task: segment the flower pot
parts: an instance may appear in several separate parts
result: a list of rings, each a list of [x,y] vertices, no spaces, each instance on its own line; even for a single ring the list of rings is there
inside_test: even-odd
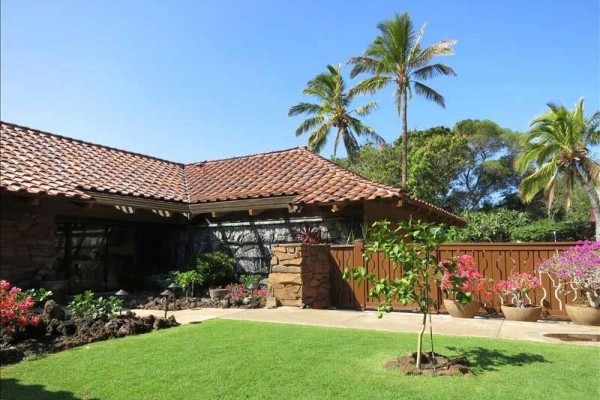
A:
[[[533,306],[529,307],[519,308],[513,305],[502,305],[501,308],[502,312],[507,320],[529,322],[535,322],[541,317],[542,311],[542,306]]]
[[[572,322],[579,325],[600,326],[600,309],[591,307],[586,305],[566,305],[566,311],[568,315]]]
[[[446,309],[451,316],[455,318],[473,318],[476,314],[480,308],[482,304],[477,301],[472,301],[464,304],[456,300],[444,299],[444,305]]]
[[[211,299],[222,299],[228,294],[228,290],[226,289],[209,289],[209,294]]]

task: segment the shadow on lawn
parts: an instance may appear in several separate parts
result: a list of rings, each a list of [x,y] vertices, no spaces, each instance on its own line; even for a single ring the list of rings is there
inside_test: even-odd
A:
[[[512,354],[505,352],[478,347],[462,349],[460,348],[447,346],[446,348],[457,353],[459,355],[468,359],[473,369],[483,371],[499,371],[496,367],[500,367],[509,365],[514,366],[522,366],[535,363],[552,363],[539,354],[523,353]]]
[[[98,400],[97,398],[93,398],[89,392],[85,392],[78,396],[77,396],[71,392],[63,391],[52,392],[47,390],[41,385],[29,385],[21,384],[18,380],[12,379],[2,379],[0,383],[0,398],[3,400],[15,400],[19,399],[44,400]]]

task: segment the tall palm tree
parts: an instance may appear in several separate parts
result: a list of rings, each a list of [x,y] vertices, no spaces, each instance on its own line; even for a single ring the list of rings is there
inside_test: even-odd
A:
[[[548,112],[534,119],[530,125],[531,129],[526,138],[526,146],[516,161],[517,170],[523,173],[530,173],[520,182],[520,196],[526,202],[531,202],[536,194],[542,190],[547,199],[549,212],[555,199],[556,192],[560,189],[565,192],[564,201],[564,206],[567,212],[571,205],[573,192],[576,181],[580,183],[590,198],[592,210],[596,221],[596,240],[600,240],[600,165],[598,161],[592,158],[588,147],[600,143],[600,111],[594,113],[591,117],[587,118],[584,113],[584,100],[580,99],[572,112],[563,106],[548,103]]]
[[[344,79],[341,74],[341,66],[327,65],[327,72],[318,75],[308,82],[302,94],[316,97],[320,103],[302,102],[291,107],[288,113],[289,117],[304,114],[311,116],[299,125],[295,133],[297,137],[309,131],[308,147],[319,153],[326,144],[330,133],[333,128],[336,132],[334,147],[334,157],[336,154],[338,146],[342,140],[351,163],[355,162],[358,156],[359,146],[357,137],[364,137],[376,144],[381,144],[385,141],[370,127],[362,123],[355,115],[363,117],[368,115],[377,108],[377,102],[372,102],[351,110],[350,105],[358,93],[353,89],[346,91]]]
[[[422,82],[440,75],[447,76],[456,76],[454,69],[444,64],[431,62],[436,56],[453,55],[452,47],[457,40],[443,40],[426,48],[422,48],[420,42],[425,30],[426,24],[422,26],[417,34],[414,29],[412,21],[408,13],[404,13],[377,25],[380,33],[368,47],[363,56],[350,58],[349,63],[354,65],[351,74],[352,78],[361,73],[369,73],[375,76],[364,80],[358,84],[356,90],[362,92],[374,93],[390,84],[396,84],[395,96],[398,113],[402,120],[401,180],[404,185],[407,181],[408,165],[407,161],[408,145],[407,114],[407,102],[412,96],[413,92],[445,108],[445,102],[443,96]]]

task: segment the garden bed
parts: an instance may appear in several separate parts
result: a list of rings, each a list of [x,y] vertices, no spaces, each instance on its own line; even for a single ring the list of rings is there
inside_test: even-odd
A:
[[[16,363],[26,358],[52,353],[99,341],[146,333],[153,330],[169,328],[179,325],[173,316],[166,318],[157,318],[153,316],[140,317],[131,312],[127,312],[121,315],[97,317],[88,316],[80,318],[64,318],[65,314],[59,308],[55,308],[49,312],[46,309],[42,315],[43,321],[36,326],[29,325],[11,334],[5,334],[0,340],[0,365]]]

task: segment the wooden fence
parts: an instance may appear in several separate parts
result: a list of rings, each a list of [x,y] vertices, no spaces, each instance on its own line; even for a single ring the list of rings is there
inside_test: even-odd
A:
[[[558,252],[562,252],[577,243],[571,242],[563,242],[553,243],[472,243],[446,244],[441,246],[438,257],[442,259],[465,254],[472,255],[479,270],[485,277],[495,280],[505,279],[512,271],[534,273],[537,265]],[[375,273],[378,278],[388,277],[393,279],[401,275],[401,268],[394,269],[386,258],[380,253],[375,254],[368,262],[363,259],[363,243],[358,241],[353,245],[334,245],[331,249],[331,254],[333,261],[330,274],[331,278],[331,297],[332,305],[341,308],[372,309],[377,307],[378,299],[373,299],[368,297],[370,285],[353,281],[347,282],[342,279],[342,275],[345,269],[360,266],[366,267],[367,271]],[[532,304],[543,304],[545,315],[560,316],[565,316],[564,306],[569,298],[557,294],[551,282],[547,276],[542,276],[542,288],[537,289],[529,296]],[[494,295],[490,298],[479,296],[488,312],[499,312],[501,303],[498,295]],[[443,311],[442,293],[439,289],[433,292],[432,297]],[[402,306],[396,303],[395,308],[402,310],[414,309],[414,306]]]

